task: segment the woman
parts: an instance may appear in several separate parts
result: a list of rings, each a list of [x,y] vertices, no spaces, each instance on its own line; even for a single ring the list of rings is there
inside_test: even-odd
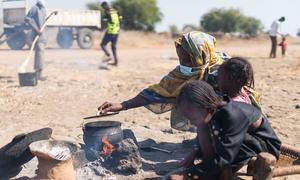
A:
[[[232,101],[230,98],[217,95],[212,87],[204,81],[189,81],[182,89],[177,101],[177,108],[179,113],[189,119],[197,128],[197,137],[199,145],[198,149],[196,149],[183,161],[181,165],[190,168],[181,174],[170,179],[185,179],[189,177],[194,178],[196,177],[206,179],[218,179],[222,172],[226,169],[230,168],[234,173],[244,165],[246,165],[251,158],[262,152],[267,152],[273,155],[278,159],[280,152],[281,143],[271,127],[267,119],[262,114],[260,110],[253,106],[245,103]],[[196,157],[201,157],[202,161],[200,164],[194,165],[193,162]]]
[[[216,70],[224,60],[230,58],[223,53],[219,54],[215,52],[216,44],[216,39],[212,36],[202,32],[194,31],[181,36],[175,41],[176,51],[179,58],[180,65],[178,66],[161,80],[159,84],[155,84],[144,90],[132,99],[119,103],[114,103],[106,102],[98,108],[101,113],[116,112],[144,106],[153,112],[157,114],[163,113],[172,110],[171,115],[171,127],[180,130],[190,130],[191,127],[189,121],[183,117],[179,116],[174,107],[174,104],[181,89],[184,84],[191,80],[198,80],[202,79],[211,82],[213,84],[217,83],[212,81],[216,79],[214,76]]]

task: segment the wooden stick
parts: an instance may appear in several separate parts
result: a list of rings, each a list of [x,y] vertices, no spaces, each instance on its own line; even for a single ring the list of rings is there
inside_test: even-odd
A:
[[[296,166],[285,167],[279,168],[274,169],[273,173],[273,177],[277,177],[282,176],[291,175],[300,174],[300,165],[296,165]]]

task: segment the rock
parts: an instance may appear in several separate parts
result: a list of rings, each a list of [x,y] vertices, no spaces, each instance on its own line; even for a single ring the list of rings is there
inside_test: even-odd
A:
[[[138,142],[132,130],[128,129],[124,129],[123,132],[123,139],[132,139],[137,146],[138,144]]]
[[[112,154],[112,158],[109,160],[105,160],[104,165],[107,169],[111,169],[114,167],[118,167],[114,170],[118,173],[125,174],[133,174],[131,173],[137,174],[141,171],[142,167],[142,158],[140,154],[138,146],[134,141],[135,140],[131,139],[127,138],[128,139],[125,139],[121,142],[117,144],[117,148]]]
[[[296,109],[300,109],[300,104],[299,104],[295,106]]]

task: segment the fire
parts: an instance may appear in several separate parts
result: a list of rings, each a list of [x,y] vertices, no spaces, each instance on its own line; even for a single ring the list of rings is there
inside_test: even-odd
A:
[[[100,156],[103,157],[110,157],[115,149],[114,150],[114,146],[111,144],[110,144],[108,136],[107,135],[103,137],[102,140],[103,147],[101,153],[100,151]]]

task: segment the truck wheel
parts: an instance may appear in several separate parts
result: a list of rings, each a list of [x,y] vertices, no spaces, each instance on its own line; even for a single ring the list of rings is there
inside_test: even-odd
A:
[[[15,34],[18,32],[14,30],[10,30],[12,31],[8,31],[6,34],[8,38],[11,36],[15,36],[7,40],[7,44],[11,49],[15,50],[19,50],[23,49],[24,45],[25,47],[26,41],[26,36],[25,32],[22,32],[24,31],[17,33],[19,34]]]
[[[83,49],[88,49],[92,47],[94,43],[94,40],[93,31],[89,29],[85,28],[84,29],[80,29],[78,35],[77,42],[80,48]]]
[[[72,46],[73,42],[73,34],[71,29],[62,29],[60,30],[59,31],[57,37],[57,42],[60,47],[64,49],[68,49]]]

